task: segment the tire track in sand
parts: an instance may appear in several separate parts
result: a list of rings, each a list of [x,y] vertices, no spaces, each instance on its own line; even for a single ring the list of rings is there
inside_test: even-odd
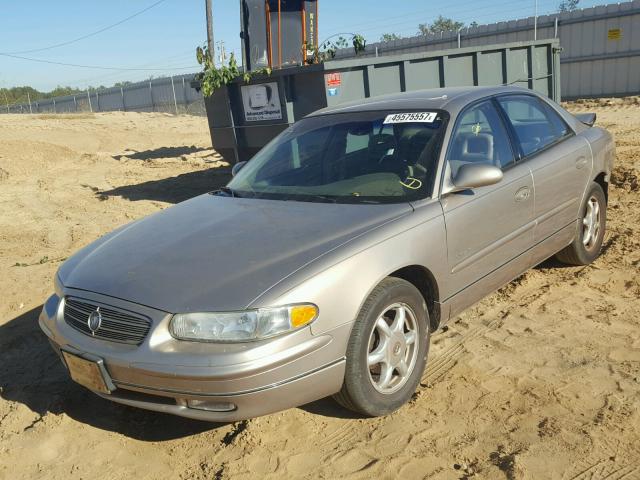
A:
[[[640,478],[640,447],[621,445],[620,440],[615,440],[605,437],[594,453],[570,467],[563,477],[566,480],[628,480]]]

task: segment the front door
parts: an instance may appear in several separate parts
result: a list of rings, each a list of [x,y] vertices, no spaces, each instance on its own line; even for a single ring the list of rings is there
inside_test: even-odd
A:
[[[486,163],[502,168],[504,177],[498,184],[443,195],[441,202],[446,224],[449,273],[452,313],[457,313],[488,293],[481,288],[468,288],[476,285],[516,257],[522,257],[533,244],[534,219],[533,177],[528,165],[524,163],[517,163],[506,128],[492,100],[488,100],[471,106],[459,115],[452,136],[446,158],[448,165],[446,174],[453,180],[460,165],[467,163]],[[489,290],[497,287],[488,282]]]

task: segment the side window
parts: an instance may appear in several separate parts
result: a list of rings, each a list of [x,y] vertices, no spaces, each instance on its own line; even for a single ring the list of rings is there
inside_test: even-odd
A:
[[[371,132],[367,132],[363,133],[357,132],[357,134],[347,132],[346,147],[345,153],[347,154],[363,150],[368,148],[371,137]]]
[[[497,99],[505,112],[515,131],[525,157],[530,155],[554,143],[569,133],[568,127],[558,115],[536,98],[529,96],[506,96]]]
[[[563,137],[569,135],[571,131],[567,124],[561,117],[552,107],[548,105],[544,105],[548,117],[554,126],[555,130],[559,137]]]
[[[511,147],[508,135],[500,117],[491,101],[485,101],[462,113],[455,127],[447,154],[447,158],[454,176],[461,165],[468,163],[484,163],[504,168],[514,163],[515,159]]]

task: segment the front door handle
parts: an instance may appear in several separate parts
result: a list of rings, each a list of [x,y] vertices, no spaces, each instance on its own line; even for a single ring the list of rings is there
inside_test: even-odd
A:
[[[531,194],[531,190],[529,187],[525,186],[520,188],[519,188],[515,194],[515,201],[517,202],[521,202],[525,201],[529,199]]]

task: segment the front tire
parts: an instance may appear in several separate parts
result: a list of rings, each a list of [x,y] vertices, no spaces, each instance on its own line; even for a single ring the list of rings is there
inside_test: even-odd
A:
[[[603,242],[606,225],[606,198],[602,187],[593,181],[588,191],[580,211],[580,219],[577,225],[575,237],[574,241],[568,246],[556,255],[556,259],[563,263],[571,265],[587,265],[591,263],[599,256]]]
[[[389,277],[381,282],[372,292],[365,302],[355,322],[347,348],[345,376],[342,389],[334,397],[342,406],[367,416],[379,416],[388,414],[398,409],[407,402],[415,391],[424,370],[428,353],[430,334],[427,306],[422,295],[412,284],[399,278]]]

